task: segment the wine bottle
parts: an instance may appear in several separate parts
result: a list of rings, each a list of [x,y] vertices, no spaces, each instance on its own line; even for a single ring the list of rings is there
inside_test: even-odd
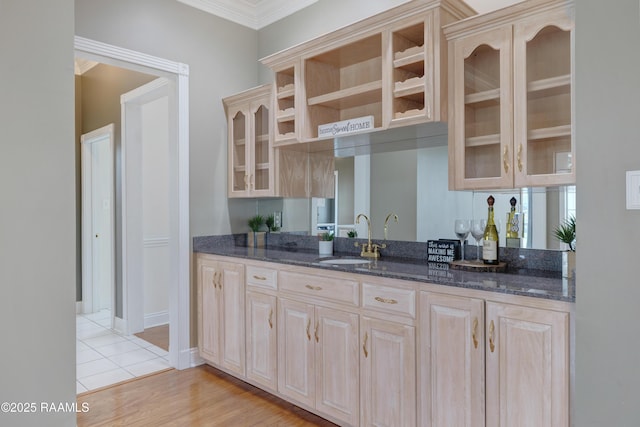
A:
[[[498,264],[498,244],[499,240],[498,233],[495,223],[494,216],[494,209],[493,207],[495,200],[492,195],[487,198],[488,208],[488,218],[483,237],[483,248],[482,255],[484,263],[492,265]]]
[[[508,212],[507,224],[506,239],[518,239],[518,231],[519,231],[517,215],[516,214],[516,205],[517,201],[515,197],[511,197],[510,202],[511,208],[509,214]]]

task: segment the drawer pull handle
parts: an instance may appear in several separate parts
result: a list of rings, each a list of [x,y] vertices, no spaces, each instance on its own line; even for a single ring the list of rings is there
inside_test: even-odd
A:
[[[273,309],[271,309],[269,314],[268,321],[268,322],[270,329],[273,329],[272,317],[273,315]]]
[[[319,333],[318,335],[319,322],[316,322],[315,330],[314,332],[316,343],[319,343]]]
[[[398,302],[397,300],[393,299],[386,298],[380,297],[375,297],[375,300],[382,303],[389,304],[397,304]]]
[[[472,339],[473,339],[474,348],[478,348],[477,330],[478,328],[478,318],[474,318],[473,325]]]
[[[261,276],[253,275],[253,278],[257,280],[263,281],[267,280],[267,278],[263,276]]]
[[[311,320],[310,318],[309,318],[307,323],[306,332],[307,337],[310,342],[311,339],[310,330]]]
[[[363,342],[363,347],[362,345],[363,351],[365,358],[369,357],[368,356],[367,346],[368,336],[367,332],[365,332],[365,334]]]
[[[494,338],[495,328],[493,320],[490,323],[489,331],[489,335],[490,351],[493,353],[495,349],[495,345]]]
[[[322,290],[322,287],[318,286],[306,285],[305,287],[308,289],[316,291],[318,291]]]

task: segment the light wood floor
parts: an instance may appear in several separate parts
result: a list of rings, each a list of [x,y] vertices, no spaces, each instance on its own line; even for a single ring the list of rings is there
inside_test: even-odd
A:
[[[234,427],[257,426],[291,427],[298,426],[336,426],[331,423],[304,410],[234,378],[207,365],[180,371],[170,370],[94,392],[80,394],[77,399],[79,409],[84,401],[90,406],[87,413],[78,413],[77,422],[78,427],[89,426],[230,426]]]
[[[152,344],[165,350],[165,351],[169,351],[169,324],[163,325],[145,329],[143,332],[135,334],[138,337]]]

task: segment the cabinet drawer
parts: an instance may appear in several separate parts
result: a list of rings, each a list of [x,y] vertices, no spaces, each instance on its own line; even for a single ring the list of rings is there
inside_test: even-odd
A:
[[[359,289],[359,283],[356,281],[336,278],[316,276],[314,275],[289,272],[280,272],[280,289],[305,295],[348,304],[358,305]]]
[[[252,286],[277,290],[277,270],[269,268],[247,265],[246,270],[246,279],[247,285]]]
[[[368,283],[363,283],[363,308],[370,309],[408,316],[415,319],[415,309],[416,305],[415,298],[415,290],[399,288],[388,286],[377,285]]]

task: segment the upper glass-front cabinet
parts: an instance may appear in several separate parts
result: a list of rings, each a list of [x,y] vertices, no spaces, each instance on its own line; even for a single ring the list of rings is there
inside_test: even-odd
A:
[[[452,143],[456,188],[489,188],[512,187],[512,176],[511,155],[513,142],[512,127],[512,60],[511,27],[507,26],[458,40],[454,44],[453,111],[450,121],[450,135],[455,139]]]
[[[271,103],[271,88],[269,84],[223,99],[228,119],[228,197],[256,197],[271,196],[275,195],[274,178],[274,151],[272,146],[270,109]]]
[[[574,144],[572,96],[573,68],[573,11],[568,2],[557,1],[557,8],[535,14],[517,5],[497,12],[495,23],[486,17],[478,24],[473,18],[445,29],[452,55],[453,73],[449,90],[451,97],[449,125],[450,150],[450,187],[454,189],[482,189],[566,185],[575,184]],[[512,11],[511,24],[504,24],[505,18]]]
[[[514,26],[514,50],[515,54],[514,85],[517,96],[514,111],[515,116],[514,130],[516,170],[515,181],[516,186],[551,185],[571,184],[575,182],[572,106],[572,39],[573,21],[564,13],[559,13],[542,16],[537,22],[528,22]]]

